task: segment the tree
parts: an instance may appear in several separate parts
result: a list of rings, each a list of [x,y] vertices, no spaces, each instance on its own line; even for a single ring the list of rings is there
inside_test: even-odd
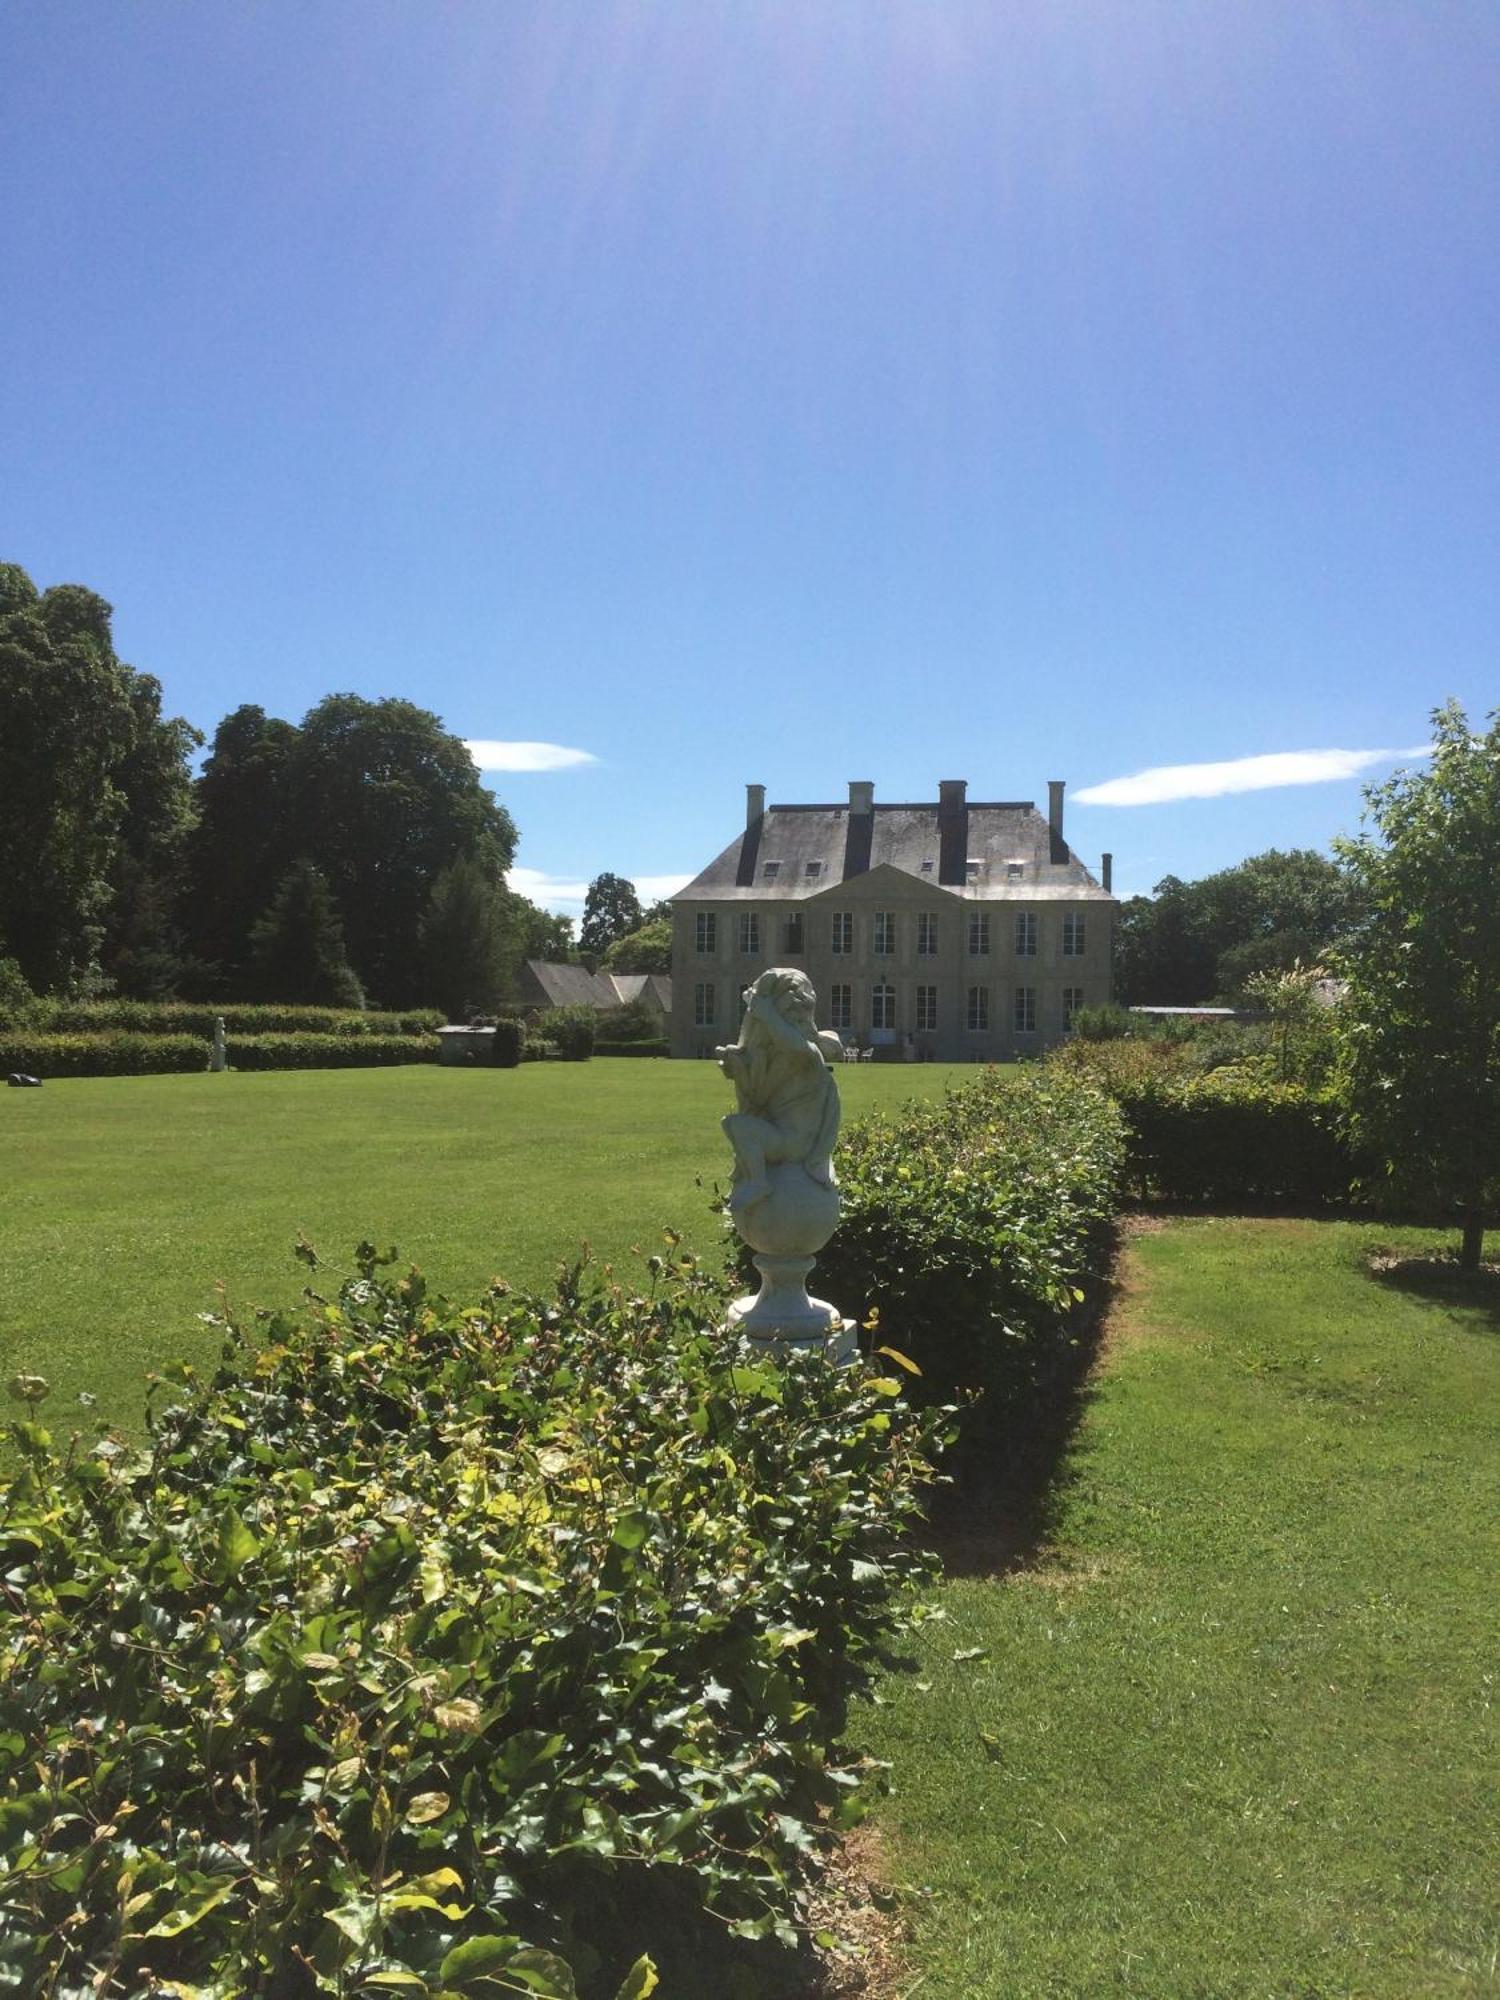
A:
[[[648,923],[616,940],[604,951],[602,965],[608,971],[629,974],[669,973],[671,969],[672,931],[671,921],[658,921]]]
[[[101,949],[119,950],[128,933],[137,951],[147,949],[152,912],[170,904],[170,879],[188,826],[186,756],[196,736],[186,723],[161,717],[159,684],[120,661],[113,647],[110,604],[81,585],[59,585],[41,593],[19,565],[0,564],[0,936],[33,987],[44,992],[72,990],[99,973]]]
[[[423,990],[427,999],[444,1009],[451,1021],[461,1021],[494,1008],[512,978],[515,969],[517,934],[508,922],[510,899],[481,862],[462,855],[436,877],[421,933]]]
[[[1434,713],[1435,746],[1428,768],[1402,771],[1366,791],[1368,830],[1338,848],[1366,903],[1365,917],[1338,957],[1349,987],[1337,1013],[1341,1066],[1358,1140],[1383,1160],[1394,1185],[1459,1216],[1462,1223],[1461,1265],[1476,1270],[1500,1180],[1500,899],[1500,710],[1490,716],[1487,735],[1471,735],[1463,709],[1452,701]]]
[[[260,706],[246,704],[221,721],[196,786],[197,821],[189,845],[185,916],[193,949],[212,971],[211,986],[229,994],[244,989],[249,973],[251,930],[293,862],[290,806],[298,732],[294,724],[268,716]]]
[[[252,928],[250,943],[251,980],[261,998],[293,1004],[360,1007],[365,1003],[360,983],[347,958],[338,910],[326,879],[314,864],[304,858],[295,863],[282,881],[265,913]]]
[[[1338,863],[1313,850],[1272,850],[1191,883],[1170,875],[1157,885],[1153,898],[1130,898],[1121,908],[1116,943],[1115,984],[1118,997],[1125,1003],[1192,1006],[1242,994],[1255,973],[1289,971],[1296,963],[1312,963],[1352,927],[1358,917],[1357,887]]]
[[[587,891],[580,938],[580,948],[586,954],[602,954],[618,939],[640,928],[643,920],[641,906],[633,883],[615,874],[606,872],[593,879]]]
[[[543,909],[517,892],[507,889],[512,925],[517,935],[517,961],[537,959],[555,963],[572,961],[578,956],[572,918]]]

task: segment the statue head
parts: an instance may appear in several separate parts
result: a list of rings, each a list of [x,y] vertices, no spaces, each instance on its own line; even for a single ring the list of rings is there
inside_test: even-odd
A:
[[[815,1009],[816,1003],[815,991],[809,978],[802,970],[794,968],[772,968],[762,973],[746,991],[744,997],[747,1009],[755,998],[761,997],[770,1000],[782,1017],[812,1038],[816,1035]]]

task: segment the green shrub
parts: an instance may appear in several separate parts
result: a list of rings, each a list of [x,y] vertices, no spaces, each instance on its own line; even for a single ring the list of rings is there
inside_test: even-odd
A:
[[[1020,1410],[1041,1391],[1071,1347],[1073,1309],[1106,1258],[1124,1151],[1123,1121],[1108,1097],[1091,1085],[1033,1067],[1017,1075],[987,1069],[935,1101],[860,1120],[849,1128],[836,1155],[843,1205],[839,1228],[817,1260],[816,1290],[862,1320],[877,1307],[881,1334],[922,1368],[912,1392],[921,1400],[947,1401],[958,1390],[986,1391],[989,1417]]]
[[[616,1056],[635,1057],[639,1056],[666,1057],[670,1052],[670,1044],[665,1038],[615,1040],[612,1036],[605,1039],[596,1039],[593,1046],[593,1054],[600,1056]]]
[[[210,1048],[205,1040],[188,1034],[80,1033],[48,1033],[9,1030],[0,1035],[0,1075],[18,1071],[48,1079],[157,1074],[206,1071]]]
[[[305,1033],[359,1035],[407,1035],[431,1032],[445,1024],[445,1016],[436,1008],[391,1012],[268,1004],[167,1002],[110,999],[86,1001],[37,1001],[35,1023],[53,1032],[95,1032],[119,1029],[142,1033],[192,1033],[211,1040],[215,1019],[222,1016],[228,1033]]]
[[[574,1061],[587,1060],[593,1053],[598,1021],[597,1011],[585,1004],[541,1010],[532,1021],[532,1033],[555,1050],[560,1059]]]
[[[35,1021],[38,1001],[18,962],[13,958],[0,956],[0,1025],[21,1025]]]
[[[511,1067],[518,1066],[522,1060],[524,1044],[524,1032],[521,1022],[513,1018],[502,1017],[496,1021],[491,1048],[491,1060],[496,1066]]]
[[[1140,1020],[1126,1008],[1115,1003],[1078,1008],[1072,1016],[1071,1029],[1073,1035],[1084,1041],[1095,1042],[1121,1039],[1139,1032]]]
[[[643,1950],[682,1956],[680,1993],[701,1991],[697,1912],[748,1938],[795,1936],[807,1874],[825,1827],[858,1817],[860,1762],[840,1740],[848,1699],[868,1684],[911,1582],[929,1569],[908,1533],[944,1418],[908,1409],[895,1382],[808,1356],[774,1368],[710,1332],[723,1303],[687,1258],[655,1259],[648,1297],[566,1273],[553,1298],[511,1297],[498,1285],[477,1306],[454,1310],[363,1245],[353,1279],[247,1335],[222,1319],[222,1358],[205,1383],[181,1367],[182,1401],[152,1418],[148,1451],[133,1455],[112,1438],[59,1451],[35,1422],[11,1427],[21,1467],[0,1494],[0,1966],[16,1993],[195,1992],[284,2000],[393,1991],[554,1994],[611,1994]],[[12,1391],[35,1399],[46,1386],[22,1377]]]
[[[239,1071],[384,1066],[437,1062],[440,1053],[437,1035],[388,1035],[364,1037],[309,1033],[287,1034],[233,1034],[226,1039],[229,1065]]]

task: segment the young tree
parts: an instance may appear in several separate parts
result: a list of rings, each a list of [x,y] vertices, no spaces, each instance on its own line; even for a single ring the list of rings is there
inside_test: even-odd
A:
[[[615,940],[639,928],[643,920],[640,902],[633,884],[629,880],[605,871],[591,881],[587,892],[580,936],[580,947],[585,954],[603,954]]]
[[[1337,1013],[1343,1074],[1359,1139],[1386,1163],[1394,1184],[1462,1218],[1462,1266],[1477,1269],[1500,1175],[1500,799],[1500,710],[1491,716],[1487,735],[1471,734],[1463,709],[1452,701],[1434,713],[1435,747],[1428,768],[1402,771],[1365,793],[1374,830],[1340,844],[1341,856],[1367,902],[1365,919],[1338,957],[1349,987]]]
[[[261,998],[293,1004],[360,1007],[365,1003],[360,983],[345,954],[343,930],[327,880],[311,861],[296,861],[279,886],[268,909],[252,928],[250,960],[252,981]]]

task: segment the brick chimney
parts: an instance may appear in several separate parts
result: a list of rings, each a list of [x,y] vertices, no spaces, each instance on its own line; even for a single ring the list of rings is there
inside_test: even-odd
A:
[[[1112,853],[1106,851],[1102,856],[1101,874],[1102,886],[1106,892],[1112,892]]]
[[[874,798],[874,785],[872,781],[849,781],[849,811],[851,815],[868,815],[873,812]]]
[[[1063,798],[1066,781],[1054,780],[1048,783],[1049,800],[1048,817],[1050,836],[1050,859],[1053,865],[1065,864],[1069,857],[1063,831]]]
[[[763,819],[764,814],[766,787],[762,784],[749,783],[746,787],[746,822],[747,828],[755,826]]]
[[[938,880],[945,885],[962,887],[967,877],[968,828],[967,780],[940,780],[938,814],[939,854]]]
[[[736,873],[736,885],[742,887],[750,887],[754,884],[763,827],[766,787],[762,784],[749,783],[746,787],[746,827],[742,838]]]

